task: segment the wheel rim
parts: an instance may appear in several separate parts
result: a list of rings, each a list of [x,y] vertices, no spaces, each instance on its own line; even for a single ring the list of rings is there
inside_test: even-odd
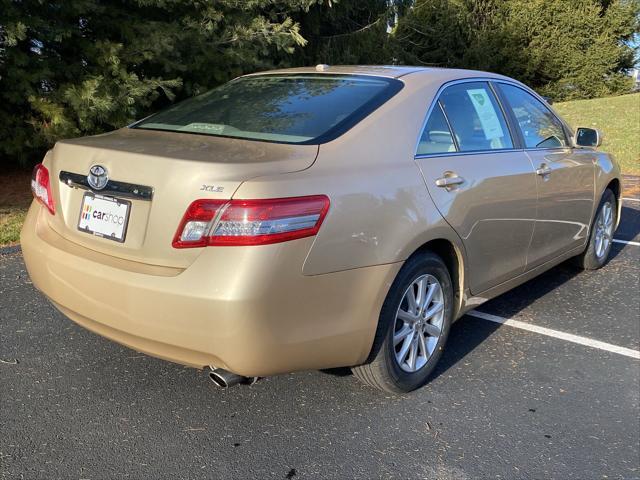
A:
[[[598,259],[604,258],[607,254],[612,243],[613,229],[613,205],[609,202],[605,202],[596,220],[595,237],[595,254]]]
[[[434,276],[426,274],[416,278],[406,290],[401,301],[396,314],[393,336],[393,343],[396,361],[401,369],[409,373],[415,372],[424,367],[435,350],[441,335],[444,321],[444,298],[442,286]]]

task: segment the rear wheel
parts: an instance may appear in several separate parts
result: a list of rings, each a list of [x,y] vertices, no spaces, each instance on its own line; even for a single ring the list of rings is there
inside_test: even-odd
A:
[[[597,211],[591,228],[588,246],[583,253],[575,258],[577,265],[586,270],[594,270],[600,268],[605,264],[610,253],[613,241],[613,236],[617,218],[617,204],[615,196],[611,190],[607,189],[604,193]]]
[[[354,375],[363,382],[371,386],[394,393],[402,393],[414,390],[424,385],[441,356],[450,328],[453,312],[453,290],[450,275],[445,265],[437,255],[428,252],[411,257],[400,271],[389,292],[382,308],[373,348],[367,363],[352,368]]]

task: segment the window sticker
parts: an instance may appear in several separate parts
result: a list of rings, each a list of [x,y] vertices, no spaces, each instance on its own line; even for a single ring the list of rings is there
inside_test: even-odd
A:
[[[467,93],[473,104],[475,110],[478,115],[480,122],[487,140],[491,140],[504,137],[504,133],[501,126],[498,116],[487,92],[485,89],[468,89]]]

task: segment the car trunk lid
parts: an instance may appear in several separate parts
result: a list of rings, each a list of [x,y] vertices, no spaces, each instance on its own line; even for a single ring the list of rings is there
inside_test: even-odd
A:
[[[310,167],[315,160],[319,148],[315,145],[292,145],[191,134],[128,129],[124,128],[107,134],[58,142],[47,160],[51,176],[53,193],[57,205],[56,215],[49,218],[50,225],[59,234],[69,240],[93,250],[125,259],[150,264],[186,268],[196,257],[202,249],[176,249],[172,247],[172,239],[183,215],[191,202],[201,198],[230,199],[242,181],[261,176],[298,171]],[[91,234],[81,219],[81,215],[96,215],[89,206],[96,200],[85,200],[86,196],[114,198],[128,205],[128,220],[122,242]],[[105,169],[110,183],[102,190],[91,187],[88,177],[91,167],[98,165]]]

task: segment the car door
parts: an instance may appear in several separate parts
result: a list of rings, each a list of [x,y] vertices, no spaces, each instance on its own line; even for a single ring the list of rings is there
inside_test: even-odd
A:
[[[462,240],[466,251],[468,283],[473,294],[479,293],[523,273],[526,263],[527,250],[533,234],[536,212],[536,177],[529,157],[520,149],[516,148],[502,109],[489,83],[475,80],[458,82],[444,88],[431,108],[417,147],[416,158],[433,201],[445,219],[455,230]]]
[[[517,132],[528,156],[530,157],[537,174],[538,208],[534,232],[527,260],[527,269],[534,268],[572,249],[584,244],[588,235],[594,199],[594,168],[595,156],[593,152],[572,148],[563,123],[547,106],[543,101],[521,87],[507,83],[499,83],[498,87],[517,128]]]

